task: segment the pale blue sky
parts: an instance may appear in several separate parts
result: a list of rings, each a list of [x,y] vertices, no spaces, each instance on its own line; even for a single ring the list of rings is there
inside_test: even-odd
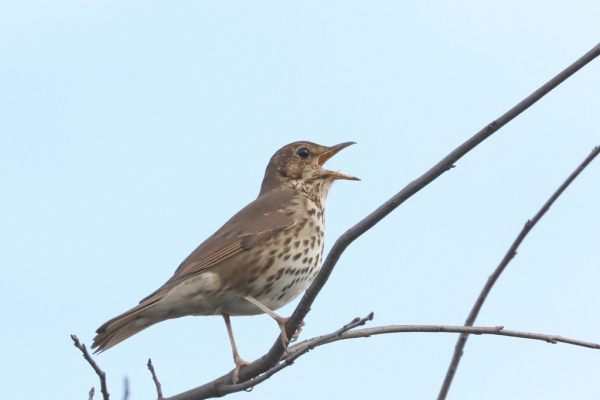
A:
[[[98,325],[133,306],[169,278],[180,262],[234,213],[256,197],[268,158],[284,144],[304,138],[327,146],[350,140],[359,143],[333,158],[328,166],[362,178],[362,182],[338,182],[328,200],[327,250],[338,236],[488,123],[502,114],[600,41],[599,1],[519,1],[387,2],[31,2],[0,2],[0,312],[3,320],[0,347],[0,386],[4,397],[82,399],[99,381],[68,338],[73,332],[89,345]],[[596,60],[460,161],[457,167],[438,179],[353,244],[343,256],[307,318],[301,340],[334,330],[356,317],[376,312],[370,326],[390,324],[462,324],[483,284],[521,228],[600,140],[600,60]],[[491,294],[476,323],[600,342],[600,245],[600,160],[596,160],[572,185],[529,236]],[[436,398],[457,337],[453,334],[399,334],[327,345],[298,360],[295,365],[249,393],[235,394],[238,399],[293,399]],[[501,337],[479,336],[470,338],[449,399],[597,398],[600,351]],[[190,317],[161,323],[125,341],[96,358],[108,374],[112,398],[120,399],[124,374],[130,378],[132,400],[156,398],[145,362],[152,357],[166,396],[173,395],[222,375],[233,367],[226,330],[221,317]],[[279,332],[268,315],[232,319],[241,354],[248,361],[264,354]],[[279,311],[284,316],[292,312],[295,302]]]

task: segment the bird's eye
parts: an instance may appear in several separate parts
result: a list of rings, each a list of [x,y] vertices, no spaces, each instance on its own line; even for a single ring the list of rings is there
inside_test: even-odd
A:
[[[302,158],[306,158],[308,157],[310,153],[308,149],[304,147],[298,149],[297,154],[299,156]]]

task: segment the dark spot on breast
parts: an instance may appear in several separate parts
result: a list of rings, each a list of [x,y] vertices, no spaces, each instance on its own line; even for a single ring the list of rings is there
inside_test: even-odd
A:
[[[296,241],[294,244],[294,247],[297,248],[299,247],[300,243],[300,241]]]
[[[316,211],[317,210],[313,208],[309,210],[308,213],[310,216],[315,215]]]
[[[298,254],[294,255],[293,260],[295,261],[299,259],[302,255],[302,253],[296,253]]]
[[[266,271],[274,264],[275,258],[276,257],[272,256],[267,260],[267,262],[263,268],[263,271]]]
[[[302,260],[302,264],[306,264],[308,260],[308,257],[306,257]]]
[[[274,249],[270,251],[269,254],[269,255],[273,255],[277,253],[277,249]]]
[[[289,237],[285,239],[284,244],[284,245],[288,246],[286,245],[289,245],[292,239],[292,237]]]
[[[285,261],[289,259],[291,255],[292,254],[288,254],[282,259]]]

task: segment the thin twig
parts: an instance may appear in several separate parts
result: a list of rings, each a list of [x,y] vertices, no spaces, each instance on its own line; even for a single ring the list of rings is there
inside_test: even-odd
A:
[[[129,380],[127,376],[124,376],[123,381],[124,389],[123,400],[128,400],[130,392],[129,389]]]
[[[533,218],[527,221],[519,234],[496,269],[488,279],[475,303],[464,325],[472,327],[488,295],[498,278],[512,259],[516,256],[518,247],[531,230],[550,208],[557,199],[575,179],[600,152],[600,146],[596,146],[592,151],[585,159],[562,184],[546,202]],[[462,333],[459,337],[456,344],[453,356],[438,396],[438,400],[445,400],[463,353],[468,337],[469,333]]]
[[[292,336],[294,332],[309,311],[314,300],[329,277],[334,267],[344,251],[352,242],[380,221],[401,204],[445,172],[453,167],[454,163],[483,141],[524,111],[584,66],[600,55],[600,43],[593,49],[496,120],[492,122],[449,154],[423,175],[411,183],[372,213],[353,227],[340,236],[332,248],[319,273],[302,298],[286,325],[288,336]],[[283,355],[284,351],[279,336],[269,351],[263,356],[249,365],[240,370],[240,383],[245,381],[261,374],[277,364]],[[231,385],[233,372],[230,372],[208,383],[169,398],[169,400],[187,400],[214,397],[223,385]]]
[[[95,389],[96,388],[92,387],[89,392],[89,395],[88,400],[93,400],[93,397],[95,393]]]
[[[158,400],[163,400],[163,397],[161,385],[158,379],[153,366],[150,357],[147,364],[147,366],[151,373],[153,380],[155,384],[158,398]]]
[[[101,369],[93,359],[89,353],[85,345],[81,343],[76,335],[71,335],[71,337],[74,342],[74,346],[78,348],[83,354],[83,356],[86,360],[92,367],[98,376],[100,380],[101,386],[101,392],[103,396],[103,400],[109,400],[110,393],[108,393],[106,381],[106,376],[105,372]],[[89,395],[93,397],[92,390]]]
[[[529,339],[542,341],[553,344],[560,343],[564,343],[594,349],[600,349],[600,344],[592,343],[563,337],[556,335],[552,335],[506,330],[502,326],[490,327],[455,326],[435,325],[390,325],[349,331],[329,340],[322,341],[322,337],[311,338],[288,348],[290,355],[294,354],[298,351],[302,351],[306,347],[314,348],[321,345],[347,339],[364,338],[375,335],[397,333],[407,333],[412,332],[421,333],[425,332],[434,333],[463,333],[479,335],[495,335]]]
[[[348,324],[334,332],[314,339],[312,343],[304,345],[302,348],[298,348],[295,352],[289,354],[279,363],[261,375],[248,381],[242,383],[225,386],[219,391],[218,396],[223,396],[232,393],[250,389],[268,379],[285,368],[293,364],[295,360],[321,344],[338,340],[342,334],[347,333],[352,329],[363,325],[374,318],[372,312],[364,318],[356,318]]]

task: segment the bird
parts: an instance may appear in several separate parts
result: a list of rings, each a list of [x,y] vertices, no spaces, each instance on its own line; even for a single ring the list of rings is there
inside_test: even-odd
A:
[[[197,316],[221,315],[224,319],[232,350],[235,367],[233,381],[238,382],[240,369],[249,364],[239,356],[229,316],[246,316],[266,313],[276,321],[281,331],[281,340],[285,348],[289,342],[285,327],[287,319],[274,312],[300,295],[313,281],[321,267],[324,246],[326,199],[332,183],[337,180],[360,180],[353,176],[325,169],[323,165],[338,152],[356,143],[348,142],[329,147],[306,141],[298,141],[282,147],[271,158],[267,166],[258,197],[236,214],[211,236],[198,246],[179,266],[172,277],[163,285],[145,298],[136,306],[101,325],[97,330],[92,346],[96,353],[103,352],[154,324],[169,319],[192,315]]]

